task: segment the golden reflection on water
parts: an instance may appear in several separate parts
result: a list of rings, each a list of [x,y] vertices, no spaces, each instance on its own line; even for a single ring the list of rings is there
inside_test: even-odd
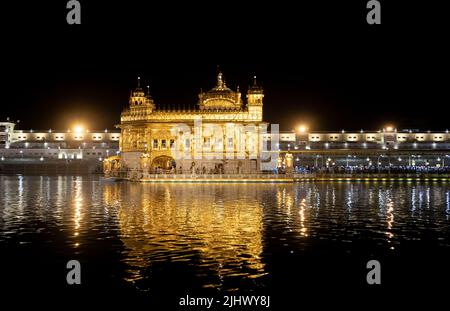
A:
[[[82,219],[82,210],[84,205],[83,202],[83,184],[81,180],[74,180],[72,190],[73,188],[73,203],[72,201],[74,213],[73,219],[74,223],[74,235],[76,238],[79,234],[80,226]],[[80,245],[78,241],[74,244],[76,248]]]
[[[85,254],[97,248],[119,253],[120,262],[125,264],[127,281],[135,281],[151,277],[154,268],[170,269],[174,263],[198,276],[204,287],[221,287],[231,277],[257,283],[268,271],[265,261],[281,249],[294,254],[313,249],[316,241],[346,242],[347,251],[352,252],[351,242],[363,239],[370,243],[396,250],[403,240],[420,240],[423,230],[432,230],[441,241],[447,241],[446,230],[450,216],[450,193],[447,186],[423,184],[403,185],[348,183],[307,183],[282,185],[260,184],[171,184],[103,183],[81,177],[10,177],[0,176],[2,188],[0,192],[0,241],[9,240],[28,243],[38,240],[58,248],[65,254],[68,246],[78,254]],[[63,246],[54,243],[55,237],[63,241]],[[110,244],[119,238],[123,245]],[[56,229],[57,235],[50,234]]]
[[[308,237],[308,230],[307,225],[311,210],[318,206],[320,203],[320,196],[312,191],[308,190],[302,191],[306,189],[289,186],[278,186],[276,189],[276,207],[278,211],[279,217],[284,223],[285,228],[290,232],[297,232],[300,237]]]
[[[387,234],[389,239],[393,238],[394,236],[393,232],[392,232],[394,221],[394,204],[392,200],[392,198],[388,197],[386,206],[387,208],[386,212],[387,218],[387,230],[388,228]]]
[[[300,233],[301,235],[306,237],[308,236],[307,231],[307,229],[305,225],[305,215],[306,203],[306,199],[302,199],[302,200],[300,204],[299,215],[300,213]]]
[[[219,279],[225,276],[242,276],[250,278],[257,278],[265,274],[264,265],[261,260],[263,221],[263,209],[261,195],[266,187],[255,187],[251,185],[169,185],[133,184],[129,183],[118,186],[114,185],[105,187],[103,194],[106,205],[119,204],[118,216],[121,238],[127,250],[125,262],[131,267],[129,281],[137,280],[143,277],[142,273],[148,266],[161,261],[180,262],[191,264],[195,261],[205,269],[202,273],[209,274],[213,272]],[[212,283],[204,286],[216,287],[221,285]]]

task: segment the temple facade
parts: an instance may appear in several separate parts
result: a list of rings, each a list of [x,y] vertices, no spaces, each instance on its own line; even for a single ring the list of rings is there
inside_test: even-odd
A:
[[[255,173],[260,171],[262,135],[266,132],[267,124],[263,120],[263,89],[257,84],[255,76],[253,84],[249,88],[244,101],[238,87],[235,91],[229,88],[226,84],[223,74],[219,71],[215,87],[206,92],[200,92],[198,102],[195,108],[185,109],[158,109],[149,91],[145,92],[141,87],[138,79],[138,87],[130,94],[129,107],[122,112],[119,127],[121,131],[120,144],[120,156],[111,158],[105,161],[105,171],[119,170],[138,171],[144,173],[166,173],[189,174],[195,173],[204,174],[214,174]]]

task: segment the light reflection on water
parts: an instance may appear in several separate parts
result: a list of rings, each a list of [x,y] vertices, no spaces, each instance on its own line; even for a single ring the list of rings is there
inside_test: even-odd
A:
[[[140,286],[149,289],[155,286],[152,282],[153,269],[169,269],[174,265],[181,265],[192,273],[201,287],[236,289],[248,286],[238,280],[252,280],[253,284],[264,283],[265,276],[271,273],[270,260],[286,251],[290,254],[319,251],[317,241],[326,242],[347,253],[357,251],[355,243],[363,241],[368,248],[372,247],[380,252],[397,252],[405,241],[419,241],[425,237],[438,242],[441,247],[449,247],[450,190],[446,183],[339,183],[269,184],[168,184],[102,183],[95,179],[84,177],[44,177],[0,176],[2,188],[0,195],[0,245],[13,249],[13,245],[31,243],[46,245],[61,257],[76,254],[92,261],[96,260],[94,253],[104,249],[116,254],[119,261],[124,264],[123,279],[130,283],[143,282]],[[122,244],[112,243],[116,238]]]
[[[251,189],[237,185],[230,185],[226,187],[218,187],[210,185],[156,185],[123,184],[105,187],[104,199],[107,206],[119,201],[119,210],[118,215],[121,239],[127,251],[124,259],[130,267],[130,280],[143,278],[142,270],[158,261],[198,263],[197,274],[201,277],[213,271],[219,279],[223,277],[240,277],[257,278],[264,274],[264,265],[261,261],[262,245],[262,206],[258,199],[260,190],[256,188]],[[221,284],[205,284],[205,286],[218,286]]]

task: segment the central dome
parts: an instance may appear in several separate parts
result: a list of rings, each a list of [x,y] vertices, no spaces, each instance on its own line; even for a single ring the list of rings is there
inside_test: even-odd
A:
[[[223,74],[219,71],[217,78],[217,84],[214,88],[209,91],[205,93],[201,92],[199,95],[199,107],[201,110],[210,109],[214,110],[229,109],[240,109],[242,106],[241,93],[240,95],[239,88],[237,91],[233,91],[227,87],[225,82],[223,78]]]

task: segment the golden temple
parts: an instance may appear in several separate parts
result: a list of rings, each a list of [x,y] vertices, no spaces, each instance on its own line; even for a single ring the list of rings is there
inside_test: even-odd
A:
[[[263,122],[263,89],[257,84],[255,76],[253,83],[248,89],[245,103],[238,87],[235,92],[226,85],[223,75],[220,71],[217,75],[217,85],[208,91],[199,93],[198,105],[193,109],[158,109],[149,91],[145,92],[141,87],[139,78],[137,88],[130,94],[129,107],[122,112],[119,127],[121,131],[120,148],[120,156],[109,158],[105,163],[105,173],[116,170],[139,171],[143,174],[164,173],[191,174],[216,174],[253,173],[259,171],[261,157],[260,153],[261,135],[266,131],[267,123]]]

